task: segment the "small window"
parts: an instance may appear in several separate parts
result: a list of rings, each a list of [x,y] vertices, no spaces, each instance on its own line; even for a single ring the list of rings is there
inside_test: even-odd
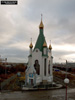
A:
[[[38,50],[35,51],[38,52]]]

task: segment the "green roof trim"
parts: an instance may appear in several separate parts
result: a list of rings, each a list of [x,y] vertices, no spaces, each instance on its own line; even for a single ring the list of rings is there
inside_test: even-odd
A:
[[[40,29],[40,33],[37,40],[35,45],[34,50],[37,48],[41,51],[43,52],[43,46],[45,39],[43,32],[43,29]]]
[[[44,47],[42,48],[46,48],[48,47]]]
[[[53,56],[50,57],[53,59]]]
[[[32,55],[27,56],[30,57],[32,57]]]
[[[42,56],[48,57],[47,53],[46,55],[43,54]]]

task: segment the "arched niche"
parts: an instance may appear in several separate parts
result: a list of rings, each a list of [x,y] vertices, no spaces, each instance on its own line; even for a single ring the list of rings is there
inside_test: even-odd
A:
[[[40,75],[40,68],[39,61],[37,60],[35,60],[34,67],[36,71],[37,74]]]

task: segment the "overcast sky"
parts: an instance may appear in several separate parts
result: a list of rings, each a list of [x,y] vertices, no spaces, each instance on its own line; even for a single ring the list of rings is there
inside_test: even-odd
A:
[[[39,26],[41,18],[41,12],[43,15],[44,33],[45,37],[46,37],[47,45],[49,46],[51,39],[52,48],[53,48],[52,50],[54,62],[65,62],[65,58],[66,59],[69,61],[75,62],[75,0],[18,0],[18,5],[0,5],[0,54],[2,58],[7,58],[8,60],[8,62],[27,62],[28,60],[29,50],[30,38],[32,38],[33,44],[34,47],[39,33]],[[62,58],[62,60],[60,59],[58,58]]]

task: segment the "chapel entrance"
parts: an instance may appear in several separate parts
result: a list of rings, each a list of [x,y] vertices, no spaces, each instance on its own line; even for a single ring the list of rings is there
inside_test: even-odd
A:
[[[33,85],[33,79],[31,79],[31,85]]]
[[[39,61],[37,60],[35,60],[34,68],[35,68],[37,74],[40,75],[40,68]]]
[[[33,85],[33,79],[29,79],[29,84],[32,85]]]

